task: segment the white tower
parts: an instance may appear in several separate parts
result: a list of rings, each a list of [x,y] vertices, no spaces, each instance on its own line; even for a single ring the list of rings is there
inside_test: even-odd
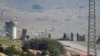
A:
[[[12,22],[13,23],[12,28],[12,38],[15,39],[17,38],[17,26],[16,28],[17,22],[15,17]]]
[[[17,18],[12,19],[14,20],[10,20],[10,22],[6,22],[6,36],[9,37],[11,38],[9,39],[16,39],[17,37],[17,29],[16,24],[17,26],[17,21],[15,19]]]

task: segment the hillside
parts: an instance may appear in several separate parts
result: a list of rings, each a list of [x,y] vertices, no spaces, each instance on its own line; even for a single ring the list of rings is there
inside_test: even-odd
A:
[[[3,43],[3,45],[12,46],[12,45],[16,46],[20,46],[21,42],[20,40],[14,40],[16,41],[4,38],[2,38],[1,40],[0,38],[0,42],[1,46]]]

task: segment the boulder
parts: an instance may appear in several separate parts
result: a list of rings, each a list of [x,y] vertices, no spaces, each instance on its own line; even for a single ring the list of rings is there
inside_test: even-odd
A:
[[[35,56],[38,54],[36,53],[40,53],[41,55],[42,52],[38,50],[36,50],[29,49],[27,50]]]
[[[7,56],[7,55],[1,52],[0,51],[0,56]]]

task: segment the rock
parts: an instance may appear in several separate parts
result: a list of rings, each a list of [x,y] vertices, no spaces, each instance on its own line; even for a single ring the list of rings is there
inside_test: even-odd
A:
[[[0,52],[2,52],[8,47],[5,45],[1,45],[0,43]]]
[[[5,54],[0,52],[0,56],[8,56]]]
[[[21,51],[22,51],[22,48],[20,47],[15,47],[16,50]]]
[[[29,49],[27,50],[35,56],[38,54],[36,53],[40,53],[41,55],[42,52],[38,50],[36,50]]]

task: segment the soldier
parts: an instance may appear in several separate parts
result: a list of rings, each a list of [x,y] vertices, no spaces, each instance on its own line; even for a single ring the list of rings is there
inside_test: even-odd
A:
[[[51,34],[49,32],[48,37],[51,38]]]
[[[83,34],[84,39],[85,38],[85,34]]]
[[[63,39],[66,39],[67,38],[67,34],[65,33],[64,32]]]
[[[73,32],[71,32],[71,39],[73,42],[73,36],[74,36]]]
[[[77,32],[77,41],[79,41],[79,34]]]
[[[83,34],[83,41],[85,41],[85,34]]]
[[[26,39],[29,40],[30,36],[28,35],[26,35]]]

